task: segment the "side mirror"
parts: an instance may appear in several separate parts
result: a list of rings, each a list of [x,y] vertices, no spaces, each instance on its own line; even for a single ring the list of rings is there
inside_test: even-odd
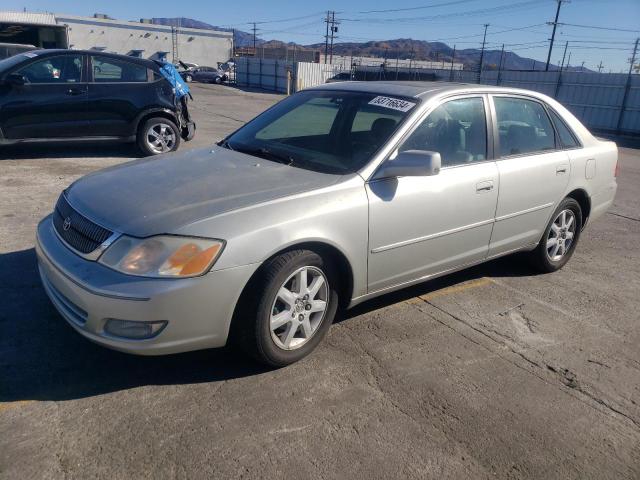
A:
[[[406,176],[428,176],[437,175],[441,168],[441,158],[440,153],[432,151],[418,150],[409,150],[398,153],[394,159],[385,161],[375,174],[374,178],[377,179]]]
[[[21,74],[17,73],[10,73],[6,78],[6,83],[13,86],[21,86],[26,84],[27,80],[25,76]]]

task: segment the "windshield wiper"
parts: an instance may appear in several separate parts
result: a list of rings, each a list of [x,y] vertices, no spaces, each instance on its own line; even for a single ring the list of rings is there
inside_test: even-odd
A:
[[[230,145],[229,141],[225,139],[219,142],[218,141],[218,146],[234,151],[235,149]]]
[[[264,147],[256,148],[244,148],[238,147],[234,149],[237,151],[269,160],[272,160],[289,166],[293,164],[296,160],[289,155],[276,152]]]

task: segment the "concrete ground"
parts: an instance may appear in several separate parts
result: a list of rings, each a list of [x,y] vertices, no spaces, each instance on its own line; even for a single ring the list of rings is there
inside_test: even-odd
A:
[[[639,479],[640,475],[640,150],[622,149],[618,196],[610,212],[584,232],[574,257],[561,272],[535,276],[517,257],[510,257],[366,303],[343,315],[311,358],[281,370],[267,370],[226,349],[152,358],[136,357],[109,351],[84,340],[65,323],[48,301],[37,277],[33,244],[35,224],[50,211],[61,189],[83,174],[132,159],[133,150],[127,145],[60,146],[2,148],[0,157],[0,477],[8,479],[45,478],[444,478]],[[196,139],[181,150],[212,143],[282,97],[217,86],[195,86],[193,111],[199,126]]]

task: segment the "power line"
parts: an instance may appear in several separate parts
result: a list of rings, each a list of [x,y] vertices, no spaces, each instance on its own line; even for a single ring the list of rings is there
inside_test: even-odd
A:
[[[482,15],[508,13],[512,11],[539,5],[541,0],[529,0],[508,5],[502,5],[494,7],[475,10],[448,13],[429,16],[413,17],[401,17],[381,19],[361,18],[343,18],[342,21],[356,22],[379,23],[383,24],[387,23],[420,21],[442,19],[457,17],[464,17]]]
[[[323,12],[318,12],[311,14],[302,16],[286,18],[285,19],[265,20],[267,21],[254,22],[257,24],[283,23],[310,18],[315,17],[322,15]]]
[[[581,28],[594,29],[612,31],[626,32],[635,33],[640,33],[640,30],[624,29],[619,28],[615,27],[611,27],[593,26],[576,24],[564,23],[558,23],[559,25],[566,26]]]
[[[377,10],[359,11],[354,13],[361,14],[384,13],[407,11],[413,11],[417,10],[435,8],[445,6],[450,6],[464,3],[468,3],[472,1],[478,1],[476,0],[457,0],[441,3],[421,6],[404,8],[389,9],[381,10]],[[345,13],[350,13],[348,12],[342,12]]]

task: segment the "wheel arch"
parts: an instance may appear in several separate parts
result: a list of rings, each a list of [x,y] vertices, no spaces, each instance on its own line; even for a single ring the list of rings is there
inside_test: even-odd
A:
[[[242,307],[248,303],[244,300],[248,298],[255,282],[259,281],[264,273],[264,267],[271,260],[280,255],[293,250],[310,250],[320,255],[324,258],[328,258],[336,262],[340,277],[342,281],[339,288],[340,307],[346,307],[350,302],[353,292],[354,275],[352,266],[347,257],[338,247],[328,242],[320,240],[307,240],[305,241],[300,241],[284,246],[277,251],[272,253],[262,261],[260,265],[254,272],[246,283],[237,299],[233,314],[229,331],[229,339],[234,339],[237,333],[238,324],[241,323],[244,312]]]
[[[572,198],[577,201],[581,208],[583,217],[582,222],[582,228],[586,225],[590,215],[591,209],[591,200],[588,194],[583,188],[579,188],[573,190],[566,195],[567,198]]]
[[[175,113],[168,109],[162,108],[156,108],[154,109],[146,110],[138,115],[134,123],[134,134],[137,135],[140,128],[148,119],[155,117],[160,117],[165,118],[175,123],[178,128],[181,128],[180,122]]]

